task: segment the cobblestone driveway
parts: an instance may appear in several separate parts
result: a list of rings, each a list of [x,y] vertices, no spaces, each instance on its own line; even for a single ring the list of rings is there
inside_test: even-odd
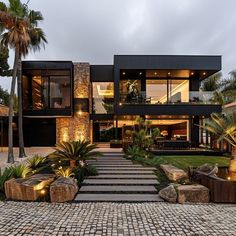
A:
[[[125,204],[111,203],[54,204],[44,203],[0,202],[0,235],[61,235],[142,235],[161,235],[166,236],[179,235],[207,235],[211,236],[218,235],[222,236],[227,235],[231,236],[236,235],[236,206],[230,205],[184,205],[160,203]]]

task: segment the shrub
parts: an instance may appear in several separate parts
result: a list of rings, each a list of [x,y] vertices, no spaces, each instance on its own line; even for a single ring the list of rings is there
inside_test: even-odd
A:
[[[12,169],[8,167],[6,167],[2,174],[0,170],[0,191],[4,192],[4,183],[8,180],[12,178]]]
[[[135,158],[140,157],[144,157],[148,154],[146,152],[139,147],[135,145],[134,146],[130,146],[128,147],[126,156],[128,157]]]
[[[32,169],[26,164],[17,164],[19,165],[15,165],[8,167],[11,171],[12,173],[12,177],[17,178],[26,178],[28,176],[32,173]]]
[[[56,170],[55,169],[55,174],[59,177],[64,177],[68,178],[73,176],[74,175],[73,170],[72,168],[68,167],[63,167],[61,168],[60,168]]]
[[[101,153],[97,151],[93,151],[98,147],[94,144],[90,144],[89,141],[83,141],[76,141],[66,142],[62,142],[56,145],[55,152],[50,155],[51,158],[58,158],[62,160],[74,160],[79,161],[83,160],[84,161],[92,157],[94,157],[100,155],[101,155]]]
[[[46,161],[46,157],[40,156],[41,155],[36,155],[31,158],[27,160],[28,166],[33,169],[36,169],[42,166],[42,163],[43,165]]]

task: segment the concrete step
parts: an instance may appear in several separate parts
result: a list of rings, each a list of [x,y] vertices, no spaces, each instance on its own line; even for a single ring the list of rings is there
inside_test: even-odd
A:
[[[131,167],[131,166],[135,168],[142,167],[144,166],[140,165],[134,165],[130,164],[120,165],[119,164],[115,165],[116,168],[117,166],[117,168],[120,167]],[[98,168],[103,167],[114,167],[115,166],[114,165],[109,165],[105,164],[103,165],[99,165]],[[96,166],[96,164],[93,164],[93,166]]]
[[[149,174],[153,174],[153,171],[147,170],[148,171],[144,170],[139,170],[134,169],[130,170],[100,170],[99,169],[98,174],[118,174],[116,175],[125,174],[138,174],[136,175],[142,174],[140,175]]]
[[[157,177],[157,176],[153,174],[152,175],[148,174],[150,175],[140,175],[142,174],[136,175],[138,174],[134,175],[130,174],[129,175],[121,174],[120,175],[114,174],[100,174],[96,176],[91,176],[87,178],[90,179],[156,179]]]
[[[96,169],[99,170],[151,170],[155,171],[156,169],[152,167],[136,167],[133,165],[128,166],[126,165],[121,166],[123,165],[112,166],[114,165],[110,166],[96,166]]]
[[[157,191],[155,187],[153,186],[132,186],[122,185],[116,186],[112,185],[108,186],[96,185],[97,186],[91,185],[87,185],[89,186],[82,186],[79,191],[79,193],[85,193],[83,192],[90,193],[111,193],[116,192],[134,193],[132,192],[139,193],[157,193]]]
[[[159,202],[163,201],[159,196],[158,194],[82,194],[78,193],[74,201],[77,202]]]
[[[89,160],[86,162],[91,163],[105,163],[103,164],[108,163],[120,163],[118,162],[127,163],[133,164],[130,160],[120,159],[121,160],[116,159],[112,160],[113,159],[106,160],[100,159],[96,159],[98,160]]]
[[[156,180],[158,179],[86,179],[83,181],[83,185],[156,185],[160,183]]]

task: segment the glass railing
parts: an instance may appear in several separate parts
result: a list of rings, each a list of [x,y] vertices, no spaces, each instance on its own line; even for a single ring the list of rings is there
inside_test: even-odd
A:
[[[218,104],[216,97],[215,99],[215,94],[214,92],[194,91],[190,91],[188,94],[179,92],[178,94],[174,94],[167,96],[167,95],[162,97],[158,96],[146,96],[143,92],[139,94],[135,95],[124,94],[120,94],[120,105],[123,104],[154,104],[158,105],[165,104],[212,104]]]

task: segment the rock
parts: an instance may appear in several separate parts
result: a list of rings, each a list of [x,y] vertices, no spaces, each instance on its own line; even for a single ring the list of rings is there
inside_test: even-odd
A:
[[[209,195],[209,189],[204,186],[200,185],[182,185],[178,187],[177,186],[178,196],[178,202],[181,203],[189,202],[196,203],[208,203],[210,198]]]
[[[169,185],[169,186],[165,188],[160,190],[159,192],[159,196],[165,200],[169,202],[171,202],[175,203],[177,199],[177,193],[173,185]]]
[[[50,189],[50,196],[51,202],[63,202],[72,201],[78,191],[78,187],[77,183],[75,179],[71,178],[59,177],[61,178],[59,178],[51,184]]]
[[[41,190],[45,188],[46,186],[50,185],[50,183],[54,181],[55,177],[55,175],[51,174],[37,174],[27,178],[11,179],[5,182],[5,186],[4,184],[6,197],[8,199],[24,201],[36,201],[41,195]]]
[[[200,166],[195,170],[200,171],[206,173],[208,173],[212,171],[214,167],[215,166],[213,166],[209,164],[205,163],[205,164]]]
[[[172,165],[165,165],[163,164],[159,166],[161,167],[161,168],[165,173],[169,180],[174,181],[179,181],[177,180],[188,178],[188,177],[187,173],[183,170],[176,167]]]

